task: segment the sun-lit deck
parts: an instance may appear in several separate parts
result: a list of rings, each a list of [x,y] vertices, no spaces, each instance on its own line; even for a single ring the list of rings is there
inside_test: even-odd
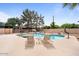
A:
[[[73,36],[70,37],[70,39],[66,39],[66,37],[64,40],[60,40],[54,41],[51,42],[53,46],[54,47],[50,49],[46,48],[44,44],[43,43],[42,41],[40,44],[36,43],[34,44],[34,47],[27,49],[25,47],[26,41],[27,43],[27,38],[23,38],[18,36],[15,35],[17,34],[8,34],[6,35],[0,35],[0,55],[14,55],[12,56],[17,55],[24,55],[29,56],[27,55],[32,56],[32,55],[39,56],[46,56],[46,55],[50,56],[53,55],[51,56],[56,55],[62,55],[66,56],[67,54],[67,56],[72,55],[79,55],[79,43],[77,39]],[[34,39],[35,42],[38,40],[36,39]]]

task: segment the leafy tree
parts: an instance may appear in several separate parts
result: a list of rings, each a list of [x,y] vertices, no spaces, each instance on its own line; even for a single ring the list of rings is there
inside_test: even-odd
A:
[[[57,25],[54,25],[54,27],[53,27],[53,23],[49,26],[53,29],[56,28],[61,28]]]
[[[59,25],[55,25],[55,28],[60,28],[60,26]]]
[[[18,19],[20,18],[9,18],[5,25],[6,26],[10,26],[14,28],[15,26],[16,28],[16,23],[19,27],[21,23],[22,22]]]
[[[4,27],[5,25],[5,23],[1,22],[0,23],[0,27]]]
[[[44,26],[44,29],[50,29],[50,26]]]
[[[71,24],[72,26],[72,28],[79,28],[79,24],[73,24],[75,23]]]
[[[61,28],[79,28],[79,25],[77,24],[72,24],[66,23],[62,25],[61,24]]]
[[[66,23],[66,24],[61,25],[62,28],[71,28],[72,27],[71,24]]]

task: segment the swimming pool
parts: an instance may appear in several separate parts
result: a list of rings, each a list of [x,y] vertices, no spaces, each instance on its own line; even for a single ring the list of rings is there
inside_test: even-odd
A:
[[[59,40],[60,40],[64,39],[64,35],[54,34],[50,35],[48,35],[49,39],[54,41]],[[40,33],[35,33],[33,34],[34,38],[42,38],[43,39],[45,35],[46,34]]]
[[[48,38],[53,41],[60,40],[64,39],[64,35],[54,34],[50,34],[52,35],[47,35],[46,36],[50,37]],[[34,38],[43,39],[44,39],[45,35],[45,34],[40,32],[37,32],[32,35]],[[26,38],[31,35],[28,35],[28,33],[21,33],[17,36],[20,36],[24,38]]]

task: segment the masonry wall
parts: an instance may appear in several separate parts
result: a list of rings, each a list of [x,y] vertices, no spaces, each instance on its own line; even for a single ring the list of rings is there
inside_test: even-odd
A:
[[[44,32],[53,33],[64,33],[64,29],[44,29]],[[66,29],[67,31],[68,32],[72,34],[75,33],[75,34],[79,34],[79,29],[73,28],[75,29]]]
[[[19,31],[19,29],[12,30],[14,29],[11,28],[0,28],[0,34],[5,34],[18,33]],[[44,29],[43,31],[47,33],[64,33],[64,29]],[[75,29],[77,28],[73,29],[67,29],[67,33],[68,32],[72,34],[74,33],[75,34],[79,34],[79,29]],[[23,29],[22,31],[27,32],[27,29]]]
[[[13,33],[13,29],[11,28],[0,28],[0,34],[12,34]]]

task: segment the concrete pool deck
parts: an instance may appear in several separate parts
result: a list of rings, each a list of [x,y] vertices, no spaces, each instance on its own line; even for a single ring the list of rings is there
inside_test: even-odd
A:
[[[79,56],[79,43],[77,39],[73,36],[70,37],[70,39],[66,39],[66,38],[62,40],[53,41],[52,43],[54,47],[52,49],[48,49],[45,47],[44,46],[41,42],[41,44],[35,44],[34,48],[29,49],[25,49],[25,41],[27,41],[27,38],[23,38],[15,35],[16,34],[8,34],[6,35],[0,35],[0,55],[4,55],[5,57],[5,55],[10,56]],[[36,39],[35,40],[36,42]]]

